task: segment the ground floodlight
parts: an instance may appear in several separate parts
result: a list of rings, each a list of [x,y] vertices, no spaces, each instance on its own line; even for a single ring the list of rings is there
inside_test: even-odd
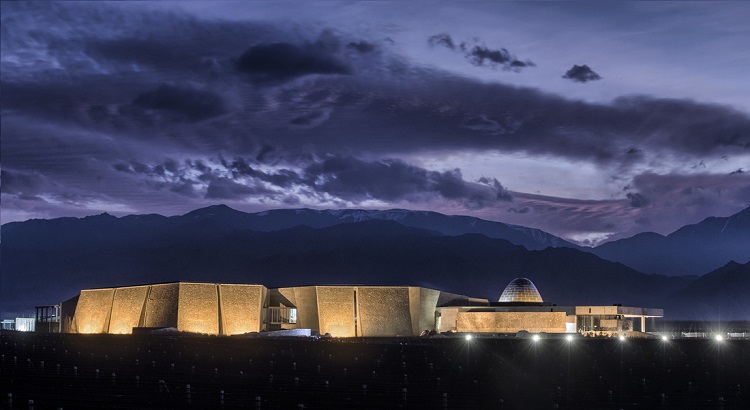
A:
[[[470,341],[472,339],[472,335],[471,334],[467,334],[466,336],[465,334],[465,340]]]
[[[715,340],[719,342],[723,341],[723,336],[719,334],[718,333],[715,337]]]
[[[668,341],[668,336],[664,335],[661,337],[662,341]]]
[[[540,336],[537,334],[536,334],[532,336],[532,340],[535,342],[536,342],[540,340]]]
[[[625,340],[625,336],[621,336],[623,335],[619,336],[619,340],[622,342],[626,341]]]
[[[573,336],[571,335],[567,335],[566,338],[567,341],[569,342],[573,341]]]

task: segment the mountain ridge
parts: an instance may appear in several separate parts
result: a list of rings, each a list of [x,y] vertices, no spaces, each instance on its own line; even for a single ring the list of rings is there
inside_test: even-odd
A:
[[[750,261],[750,207],[727,217],[708,217],[697,223],[684,226],[665,236],[651,232],[640,233],[631,237],[605,243],[589,251],[608,260],[620,262],[640,271],[676,276],[685,275],[700,275],[719,268],[732,259],[744,263]]]

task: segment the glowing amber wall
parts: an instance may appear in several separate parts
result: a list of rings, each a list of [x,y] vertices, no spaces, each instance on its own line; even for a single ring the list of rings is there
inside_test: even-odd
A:
[[[132,328],[139,326],[143,311],[149,286],[137,286],[133,287],[116,288],[112,305],[112,311],[109,328],[109,333],[120,334],[127,334],[132,333]]]
[[[179,286],[178,282],[173,284],[152,285],[149,290],[143,324],[144,327],[177,327],[178,312]]]
[[[321,334],[329,333],[333,336],[338,337],[355,337],[354,304],[354,287],[349,287],[317,286],[317,302],[320,330]]]
[[[359,330],[359,336],[392,336],[397,335],[408,336],[413,334],[411,319],[409,287],[357,287]]]
[[[298,328],[309,328],[320,332],[319,316],[317,301],[317,289],[313,286],[309,286],[303,287],[292,288],[294,291],[295,302],[298,309]]]
[[[218,287],[216,284],[199,283],[179,283],[179,289],[177,329],[181,331],[209,334],[219,334]]]
[[[221,310],[223,334],[229,335],[253,332],[257,332],[262,331],[263,307],[267,291],[265,287],[260,285],[219,285],[220,292]]]
[[[456,330],[459,332],[480,332],[513,333],[523,330],[534,333],[538,332],[557,333],[566,333],[566,312],[457,312]]]
[[[114,293],[114,289],[110,288],[107,289],[83,290],[80,294],[73,321],[73,327],[80,333],[106,333],[108,329],[113,297]]]

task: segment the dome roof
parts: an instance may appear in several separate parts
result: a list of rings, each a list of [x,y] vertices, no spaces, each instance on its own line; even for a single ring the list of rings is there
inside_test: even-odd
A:
[[[543,300],[539,292],[531,280],[524,278],[515,278],[505,288],[498,302],[509,303],[543,303]]]

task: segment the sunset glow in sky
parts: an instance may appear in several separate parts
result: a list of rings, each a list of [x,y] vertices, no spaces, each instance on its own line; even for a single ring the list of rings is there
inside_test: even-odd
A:
[[[2,223],[32,218],[137,213],[179,214],[219,202],[247,212],[276,208],[408,208],[469,215],[538,228],[582,244],[595,244],[645,231],[666,233],[709,216],[728,216],[750,205],[750,2],[222,2],[2,3]]]

